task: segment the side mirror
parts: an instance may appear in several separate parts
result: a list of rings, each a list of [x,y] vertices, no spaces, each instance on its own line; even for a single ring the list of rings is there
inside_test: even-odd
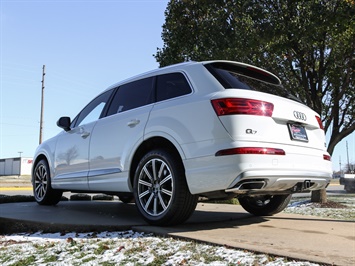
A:
[[[61,117],[57,122],[57,126],[65,130],[65,131],[69,131],[71,128],[70,129],[71,121],[70,117]]]

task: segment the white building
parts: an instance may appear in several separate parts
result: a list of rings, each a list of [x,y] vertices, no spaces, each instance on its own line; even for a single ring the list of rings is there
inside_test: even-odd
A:
[[[31,170],[32,166],[33,158],[27,157],[14,157],[16,158],[12,158],[0,159],[0,176],[16,175],[20,176],[21,175],[31,175]]]

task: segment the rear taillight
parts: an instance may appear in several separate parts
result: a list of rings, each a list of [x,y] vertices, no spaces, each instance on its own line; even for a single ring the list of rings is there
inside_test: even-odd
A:
[[[319,116],[315,116],[316,119],[319,125],[320,129],[324,130],[323,124],[320,117]]]
[[[271,103],[259,100],[242,98],[224,98],[220,99],[215,99],[211,101],[212,105],[213,105],[214,109],[218,116],[242,114],[247,115],[266,116],[271,117],[273,113],[274,105]]]
[[[281,149],[272,148],[254,147],[243,147],[239,148],[234,148],[222,150],[219,151],[214,155],[219,156],[230,155],[249,154],[268,155],[286,155],[285,151]]]
[[[331,156],[326,154],[324,154],[323,157],[324,160],[331,161]]]

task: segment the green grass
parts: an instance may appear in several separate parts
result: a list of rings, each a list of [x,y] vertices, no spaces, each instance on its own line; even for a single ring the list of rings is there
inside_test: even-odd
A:
[[[233,199],[221,200],[211,200],[205,201],[209,203],[222,204],[227,204],[240,205],[238,199],[236,198],[231,198]]]
[[[18,261],[11,265],[12,266],[22,266],[33,265],[36,261],[36,257],[34,255],[30,255],[32,256],[29,256]]]

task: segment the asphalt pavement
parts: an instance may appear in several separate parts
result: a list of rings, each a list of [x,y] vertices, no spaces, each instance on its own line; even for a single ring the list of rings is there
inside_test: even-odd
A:
[[[40,206],[33,202],[20,202],[0,204],[0,233],[8,232],[41,231],[52,232],[126,230],[130,229],[138,231],[150,232],[159,235],[176,237],[189,239],[267,254],[333,265],[355,265],[355,221],[335,220],[309,216],[281,213],[274,216],[260,217],[255,217],[244,211],[242,207],[238,205],[199,203],[196,210],[190,219],[182,225],[171,227],[156,227],[148,225],[140,216],[134,204],[123,204],[117,199],[109,201],[102,200],[86,201],[61,201],[57,206]],[[10,185],[16,188],[23,189],[29,186],[29,177],[21,182],[22,177],[3,180],[0,176],[0,195]]]

